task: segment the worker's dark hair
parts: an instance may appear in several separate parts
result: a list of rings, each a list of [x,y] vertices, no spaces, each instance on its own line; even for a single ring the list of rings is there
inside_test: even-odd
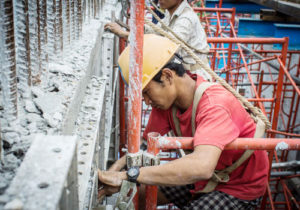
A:
[[[153,80],[159,83],[162,83],[161,78],[162,74],[162,70],[165,68],[169,68],[170,70],[175,71],[176,75],[180,76],[181,78],[186,72],[186,70],[184,68],[182,64],[182,59],[179,55],[175,54],[174,58],[168,63],[154,76],[152,80]],[[181,61],[179,62],[178,63],[178,58]]]

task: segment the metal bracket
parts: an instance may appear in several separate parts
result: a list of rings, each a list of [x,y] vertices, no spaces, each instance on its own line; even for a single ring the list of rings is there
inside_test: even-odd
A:
[[[145,151],[143,154],[143,166],[148,166],[159,165],[160,163],[160,159],[158,155],[156,156],[153,155]]]
[[[142,166],[142,163],[143,151],[140,150],[138,153],[127,153],[126,157],[127,167],[128,168],[130,168],[134,166],[138,166],[138,167]]]
[[[137,191],[136,183],[130,182],[126,180],[123,180],[119,194],[114,210],[133,210],[135,209],[132,201]]]

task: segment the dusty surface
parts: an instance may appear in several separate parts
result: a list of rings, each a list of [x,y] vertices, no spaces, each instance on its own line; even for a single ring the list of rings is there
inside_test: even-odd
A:
[[[33,139],[36,134],[42,134],[55,135],[61,133],[63,121],[75,92],[77,86],[80,80],[85,74],[89,62],[91,49],[94,47],[100,25],[100,20],[90,20],[90,23],[83,26],[83,33],[82,38],[78,41],[73,41],[69,50],[63,53],[64,57],[55,58],[56,61],[48,64],[48,72],[44,72],[40,85],[31,87],[28,91],[29,95],[25,98],[18,97],[18,120],[9,124],[4,117],[2,100],[0,100],[0,120],[4,151],[2,155],[2,164],[0,164],[0,196],[5,191],[14,177],[17,169],[21,163],[27,150],[30,146]]]

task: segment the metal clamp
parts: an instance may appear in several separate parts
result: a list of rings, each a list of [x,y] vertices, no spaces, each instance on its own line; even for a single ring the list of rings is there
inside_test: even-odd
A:
[[[140,150],[138,153],[127,153],[126,158],[127,168],[130,168],[134,166],[138,166],[138,167],[142,166],[142,163],[143,151]]]
[[[118,198],[116,204],[114,208],[114,210],[135,210],[134,205],[132,201],[137,191],[136,183],[130,182],[126,180],[123,180],[122,183]]]
[[[143,166],[148,166],[159,165],[160,163],[160,159],[158,155],[156,156],[153,155],[145,151],[143,154]]]

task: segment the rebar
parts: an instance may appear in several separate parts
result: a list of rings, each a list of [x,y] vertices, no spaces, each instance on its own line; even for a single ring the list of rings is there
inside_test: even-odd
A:
[[[56,49],[58,54],[61,55],[61,54],[63,50],[63,31],[62,14],[62,0],[56,0],[56,6],[55,4],[56,10],[56,17],[55,21],[56,29]]]
[[[75,19],[75,5],[74,1],[76,0],[70,0],[70,22],[71,28],[70,32],[71,36],[71,42],[76,39],[76,35],[75,33],[76,29],[74,28],[76,28]]]
[[[16,1],[16,6],[15,4],[16,12],[16,31],[15,35],[16,43],[16,50],[17,54],[16,55],[17,59],[16,60],[17,76],[19,81],[19,85],[18,87],[21,92],[24,93],[30,88],[28,88],[31,84],[31,62],[30,51],[29,25],[28,4],[28,0],[19,0],[21,1]]]
[[[78,40],[80,36],[79,33],[79,1],[77,0],[75,0],[74,5],[74,16],[75,32],[75,39]]]
[[[77,0],[77,15],[78,21],[77,19],[78,31],[78,38],[80,38],[82,33],[82,21],[83,23],[82,18],[82,0]]]
[[[65,12],[64,13],[65,15],[63,19],[64,19],[64,31],[65,39],[68,44],[69,45],[70,45],[71,39],[71,35],[70,18],[70,0],[65,0],[64,9]]]
[[[88,15],[87,13],[88,21],[90,21],[91,13],[91,0],[86,0],[87,2],[87,11]]]
[[[97,15],[97,0],[93,0],[93,18],[95,19]]]
[[[48,37],[47,35],[48,41],[48,50],[49,60],[51,61],[53,60],[55,55],[56,55],[56,39],[55,41],[56,33],[56,25],[55,27],[56,20],[55,22],[56,16],[56,4],[55,0],[47,0],[47,31]]]
[[[0,76],[4,110],[4,116],[8,122],[8,123],[14,121],[17,117],[17,88],[16,65],[15,45],[14,28],[13,5],[13,0],[2,0],[0,3],[0,54],[0,60],[1,66],[0,64],[1,71]]]
[[[38,36],[40,40],[39,43],[39,48],[38,50],[40,55],[40,59],[41,71],[46,74],[48,69],[48,52],[47,48],[48,44],[47,27],[47,0],[38,0],[39,4],[38,12],[39,18],[39,36]]]
[[[87,0],[81,0],[83,1],[82,4],[82,17],[83,15],[82,21],[85,22],[86,21],[86,17],[87,13],[86,11],[87,7],[86,9],[87,3],[86,4]]]
[[[39,63],[40,61],[40,54],[38,53],[39,41],[38,36],[39,32],[38,27],[38,11],[37,7],[38,5],[37,0],[29,0],[28,4],[29,20],[29,24],[30,50],[30,58],[32,78],[32,84],[38,84],[40,81],[40,77],[41,71]]]

